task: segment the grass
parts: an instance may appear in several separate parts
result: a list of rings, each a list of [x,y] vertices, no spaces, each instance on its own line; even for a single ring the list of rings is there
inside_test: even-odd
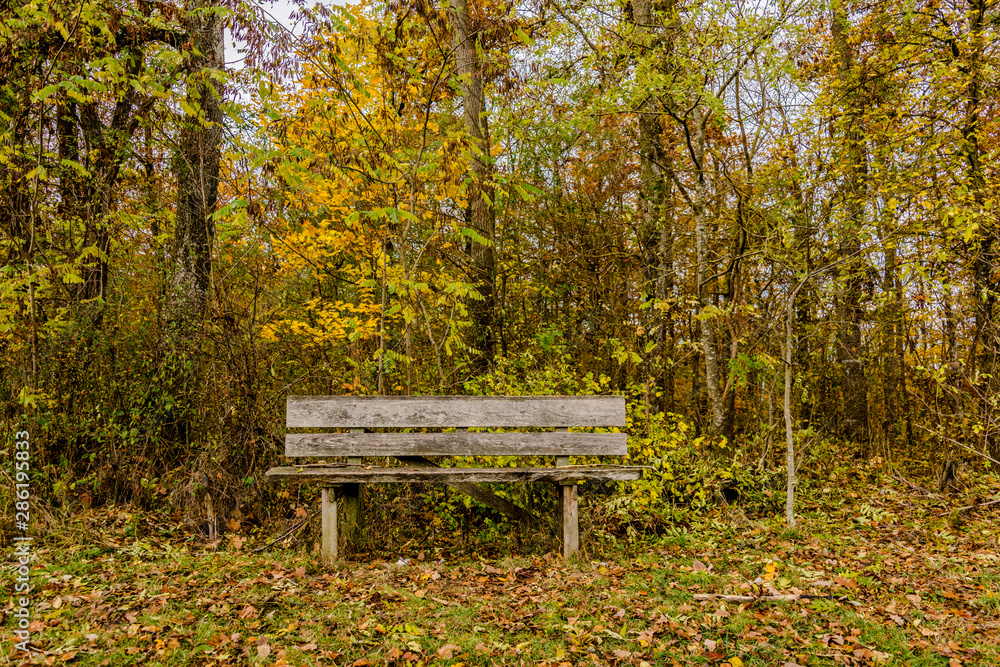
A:
[[[126,522],[115,512],[79,514],[80,530],[61,543],[58,534],[35,544],[31,664],[124,665],[615,665],[819,666],[828,665],[944,667],[1000,665],[1000,575],[994,509],[966,513],[959,528],[949,518],[945,498],[915,497],[885,481],[882,495],[858,494],[861,499],[806,514],[795,531],[786,531],[778,518],[749,521],[732,510],[705,517],[704,522],[636,543],[602,546],[595,540],[589,557],[567,563],[554,554],[480,557],[452,554],[448,544],[425,545],[407,561],[370,553],[328,568],[306,547],[255,554],[237,540],[209,545],[134,513]],[[772,591],[805,596],[790,602],[695,601],[694,593],[758,596]],[[10,641],[3,648],[9,665],[23,660]]]

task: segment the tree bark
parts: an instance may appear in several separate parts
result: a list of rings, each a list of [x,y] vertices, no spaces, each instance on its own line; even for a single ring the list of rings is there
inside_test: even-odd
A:
[[[214,5],[212,0],[193,0],[188,6],[187,24],[193,50],[187,54],[189,85],[186,104],[199,112],[198,117],[185,117],[180,135],[180,149],[175,161],[177,177],[177,197],[173,254],[173,273],[167,293],[168,319],[175,324],[198,321],[203,314],[208,300],[212,262],[211,254],[214,235],[213,215],[217,207],[223,123],[222,99],[223,90],[220,84],[212,80],[210,71],[224,69],[223,31],[221,21],[211,10]]]
[[[831,27],[832,42],[837,56],[838,87],[847,108],[841,135],[843,145],[844,181],[841,194],[845,214],[838,251],[841,259],[856,258],[845,263],[840,276],[843,286],[839,301],[839,360],[841,365],[842,383],[843,431],[845,436],[855,441],[868,441],[868,413],[867,388],[862,333],[862,324],[865,314],[862,302],[864,271],[861,261],[860,231],[864,222],[864,202],[866,191],[867,166],[860,115],[856,111],[857,83],[853,75],[853,53],[847,37],[848,21],[845,8],[839,3],[834,6]]]
[[[658,395],[656,403],[658,411],[667,411],[673,408],[673,331],[666,305],[673,288],[672,221],[668,219],[671,194],[671,160],[664,146],[660,101],[650,94],[640,106],[638,116],[640,171],[641,182],[639,200],[642,259],[644,274],[643,296],[648,301],[644,319],[646,334],[652,336],[655,343],[653,354],[647,357],[647,375],[656,375]],[[633,0],[632,7],[638,47],[653,49],[657,44],[647,44],[651,36],[651,28],[658,20],[653,14],[650,0]],[[669,41],[664,45],[667,61],[672,50]]]
[[[705,109],[700,105],[695,107],[692,114],[696,132],[693,138],[693,159],[695,164],[694,215],[696,243],[696,265],[697,297],[701,310],[700,319],[700,337],[705,358],[705,377],[710,413],[709,433],[714,436],[722,435],[725,423],[725,408],[721,390],[715,315],[705,311],[712,305],[709,296],[708,285],[711,281],[708,251],[709,223],[707,210],[708,204],[708,189],[706,179],[706,125],[708,120]]]
[[[483,300],[473,300],[468,307],[473,321],[472,334],[473,347],[478,351],[472,367],[477,374],[485,373],[492,364],[495,352],[496,305],[495,300],[495,258],[494,254],[495,228],[494,191],[492,183],[492,167],[481,63],[478,56],[479,48],[478,37],[472,32],[467,0],[449,0],[449,19],[452,25],[457,72],[460,78],[466,129],[471,141],[471,168],[473,177],[468,196],[467,224],[481,238],[470,240],[467,247],[470,260],[470,276]]]

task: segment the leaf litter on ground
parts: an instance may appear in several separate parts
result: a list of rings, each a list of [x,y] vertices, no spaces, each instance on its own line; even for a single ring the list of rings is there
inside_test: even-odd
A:
[[[886,480],[885,493],[857,495],[867,500],[806,509],[798,531],[785,531],[777,520],[752,522],[719,515],[691,528],[690,539],[650,541],[643,545],[603,547],[598,559],[566,562],[553,554],[482,559],[466,556],[428,561],[423,554],[368,556],[326,567],[311,552],[275,549],[258,556],[245,547],[246,536],[206,545],[156,529],[156,516],[131,517],[127,533],[109,509],[89,543],[77,534],[71,544],[40,541],[32,568],[31,647],[36,651],[26,664],[123,665],[519,665],[717,665],[721,667],[843,665],[863,667],[877,665],[969,667],[1000,664],[1000,572],[994,506],[966,512],[960,526],[941,511],[941,498],[920,498]],[[24,660],[9,641],[4,651],[13,665]],[[739,602],[722,599],[695,600],[694,595],[739,596]],[[100,523],[103,515],[94,511],[79,520]],[[136,540],[136,521],[144,524],[147,535]],[[6,621],[13,612],[13,600],[2,609]]]

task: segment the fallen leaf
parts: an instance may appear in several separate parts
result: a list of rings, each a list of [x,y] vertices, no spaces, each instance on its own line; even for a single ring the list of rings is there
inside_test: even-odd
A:
[[[452,658],[454,653],[457,651],[461,652],[461,647],[453,644],[448,644],[437,649],[436,653],[438,657],[444,660],[448,660]]]

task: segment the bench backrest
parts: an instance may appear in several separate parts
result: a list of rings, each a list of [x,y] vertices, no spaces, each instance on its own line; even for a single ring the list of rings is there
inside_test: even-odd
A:
[[[321,434],[289,433],[286,437],[286,456],[446,456],[479,455],[627,455],[627,435],[623,433],[568,433],[568,427],[626,427],[625,398],[620,396],[491,397],[469,396],[288,396],[286,425],[290,428],[327,428],[350,429],[354,432]],[[363,429],[441,429],[445,428],[557,428],[557,432],[453,433],[432,432],[418,433],[381,432],[364,433]]]

